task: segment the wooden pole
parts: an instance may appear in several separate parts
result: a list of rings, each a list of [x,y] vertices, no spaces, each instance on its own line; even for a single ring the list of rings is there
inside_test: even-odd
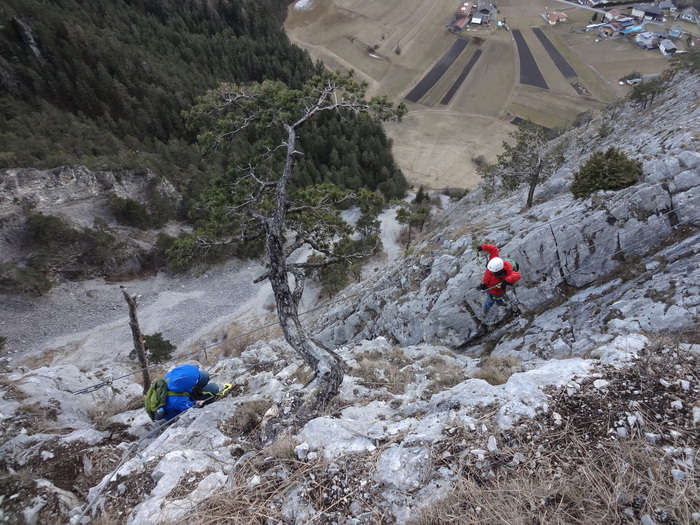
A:
[[[148,361],[143,341],[143,337],[140,329],[136,313],[137,303],[136,298],[129,295],[124,288],[122,290],[124,298],[129,306],[129,310],[130,324],[134,346],[139,362],[142,368],[143,386],[144,395],[147,392],[150,386],[150,376],[148,370]]]

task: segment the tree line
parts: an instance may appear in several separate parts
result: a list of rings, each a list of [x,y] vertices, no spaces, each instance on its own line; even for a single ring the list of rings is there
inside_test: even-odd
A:
[[[326,68],[320,63],[313,63],[307,52],[289,42],[281,24],[289,2],[285,0],[180,1],[164,0],[91,0],[8,0],[0,6],[0,60],[3,70],[0,94],[0,168],[45,168],[79,164],[95,170],[150,170],[172,182],[183,197],[175,210],[153,194],[145,195],[143,202],[112,197],[108,203],[116,222],[140,228],[157,228],[174,217],[197,228],[210,223],[211,211],[202,199],[214,188],[227,184],[239,158],[245,158],[262,133],[276,134],[276,130],[242,134],[225,151],[212,149],[205,156],[198,140],[199,129],[187,117],[198,99],[224,82],[243,85],[274,81],[296,91]],[[381,195],[386,201],[403,196],[408,184],[395,163],[380,120],[365,114],[320,114],[298,135],[298,147],[303,154],[296,165],[292,188],[332,182],[342,190],[368,189]],[[164,264],[166,251],[175,241],[162,234],[157,247],[157,264]],[[56,243],[26,245],[43,255],[37,261],[48,261]],[[12,264],[1,273],[13,283],[27,281]],[[32,265],[32,280],[58,266],[39,262]],[[254,247],[243,247],[223,255],[255,255],[260,252]],[[104,242],[101,249],[115,250],[120,243]],[[42,279],[39,286],[32,282],[32,290],[44,291],[47,285]],[[94,231],[111,232],[105,224]],[[96,273],[85,268],[79,275]],[[86,232],[75,230],[82,239]]]
[[[4,71],[0,102],[0,169],[22,167],[49,168],[61,165],[82,164],[94,169],[150,169],[172,181],[191,205],[203,189],[225,170],[225,159],[204,160],[199,152],[194,132],[187,127],[182,113],[190,109],[196,98],[223,82],[243,83],[276,80],[296,89],[323,69],[322,63],[314,64],[307,52],[289,42],[281,24],[288,4],[287,0],[219,0],[182,2],[167,0],[82,1],[76,0],[6,0],[0,8],[0,58]],[[344,185],[369,184],[393,197],[406,189],[389,151],[390,145],[376,119],[344,120],[331,117],[319,124],[321,139],[307,139],[303,182],[328,177]],[[187,206],[180,218],[187,218]],[[359,173],[369,169],[370,176]]]

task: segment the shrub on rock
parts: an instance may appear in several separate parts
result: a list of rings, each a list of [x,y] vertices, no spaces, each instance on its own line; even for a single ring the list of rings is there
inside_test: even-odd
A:
[[[642,174],[642,162],[629,158],[623,151],[611,146],[606,152],[597,151],[580,167],[579,171],[574,173],[574,179],[571,190],[576,198],[586,197],[598,190],[618,190],[632,185],[638,182]]]

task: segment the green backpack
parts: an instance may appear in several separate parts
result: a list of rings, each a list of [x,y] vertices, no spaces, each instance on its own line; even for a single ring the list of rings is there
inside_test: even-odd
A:
[[[512,259],[508,258],[504,258],[503,260],[505,260],[511,263],[514,272],[515,271],[519,271],[519,266],[517,262]]]
[[[184,392],[180,393],[170,391],[166,382],[164,379],[158,379],[152,383],[145,395],[145,408],[152,421],[156,421],[156,412],[166,404],[167,399],[169,395],[184,396],[188,396],[188,393]]]

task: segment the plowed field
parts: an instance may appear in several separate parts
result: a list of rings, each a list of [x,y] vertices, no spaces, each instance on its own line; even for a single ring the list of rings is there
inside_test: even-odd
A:
[[[402,123],[387,125],[387,132],[394,142],[394,154],[409,183],[433,189],[474,187],[479,181],[472,158],[481,155],[494,162],[513,126],[510,122],[516,117],[527,118],[548,127],[567,125],[580,113],[590,108],[601,110],[610,102],[625,95],[629,88],[617,85],[618,78],[629,72],[658,73],[667,67],[667,59],[657,51],[642,51],[627,39],[599,40],[592,32],[574,33],[588,24],[593,12],[580,6],[552,0],[497,0],[498,20],[506,19],[510,28],[519,30],[548,87],[544,89],[520,83],[520,61],[512,32],[498,27],[493,20],[489,26],[469,26],[457,36],[445,28],[460,2],[444,0],[300,0],[290,6],[285,27],[290,39],[333,70],[353,70],[357,79],[367,81],[370,95],[386,95],[398,102],[406,102],[410,112]],[[566,78],[543,43],[532,27],[539,28],[575,75]],[[453,47],[456,39],[468,39],[468,44],[447,68],[436,68]],[[540,14],[553,10],[566,13],[569,21],[553,26],[548,24]],[[432,71],[440,71],[431,85],[416,91],[416,86]]]

